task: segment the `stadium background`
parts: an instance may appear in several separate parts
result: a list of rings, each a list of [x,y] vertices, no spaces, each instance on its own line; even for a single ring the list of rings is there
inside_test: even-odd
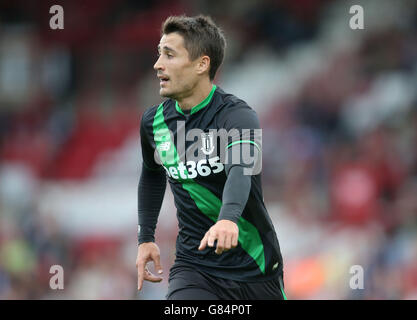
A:
[[[352,1],[309,0],[273,1],[118,1],[114,0],[34,1],[0,1],[0,299],[164,299],[169,269],[174,257],[174,247],[177,225],[171,192],[168,187],[158,225],[156,239],[160,247],[165,274],[164,281],[158,284],[145,283],[143,291],[138,294],[136,269],[137,187],[141,165],[139,137],[139,123],[142,112],[148,107],[161,101],[158,92],[159,85],[153,69],[161,22],[170,14],[209,14],[224,28],[228,43],[226,58],[215,83],[244,99],[257,111],[263,128],[263,180],[266,205],[275,224],[284,259],[286,292],[289,299],[417,299],[417,93],[417,1],[360,0]],[[55,263],[64,267],[65,290],[49,289],[49,267]],[[349,8],[355,4],[363,5],[365,13],[365,30],[351,30]],[[64,30],[51,30],[49,9],[55,3],[64,7]],[[364,268],[364,290],[352,290],[349,286],[353,264]]]

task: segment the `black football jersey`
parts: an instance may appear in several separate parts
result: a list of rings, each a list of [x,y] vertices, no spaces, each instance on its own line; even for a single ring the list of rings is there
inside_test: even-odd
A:
[[[185,114],[174,100],[168,99],[159,105],[148,108],[143,114],[141,124],[141,141],[144,166],[152,170],[164,170],[174,197],[179,227],[179,232],[176,244],[176,261],[191,265],[201,270],[219,277],[240,281],[251,281],[268,280],[283,270],[283,263],[279,244],[275,230],[262,198],[261,172],[251,175],[251,190],[245,207],[237,224],[239,228],[238,246],[219,255],[215,254],[215,248],[207,247],[201,251],[197,250],[201,240],[209,229],[217,221],[222,203],[222,194],[227,177],[225,171],[225,150],[251,144],[261,151],[262,146],[261,139],[252,132],[256,129],[260,131],[259,121],[256,112],[242,100],[231,94],[226,93],[220,88],[214,85],[207,98]]]

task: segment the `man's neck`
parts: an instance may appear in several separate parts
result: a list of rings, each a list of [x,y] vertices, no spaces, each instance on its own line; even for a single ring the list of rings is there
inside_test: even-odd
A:
[[[213,85],[210,81],[208,81],[196,87],[193,91],[192,95],[177,100],[179,107],[183,110],[189,110],[203,101],[210,93],[212,89]]]

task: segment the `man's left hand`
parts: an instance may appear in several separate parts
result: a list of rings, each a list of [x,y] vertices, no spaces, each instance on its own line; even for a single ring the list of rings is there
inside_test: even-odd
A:
[[[201,241],[198,250],[205,250],[206,246],[213,247],[216,239],[217,241],[216,254],[221,254],[224,252],[236,247],[238,244],[239,229],[236,223],[232,221],[228,220],[219,220],[210,228]]]

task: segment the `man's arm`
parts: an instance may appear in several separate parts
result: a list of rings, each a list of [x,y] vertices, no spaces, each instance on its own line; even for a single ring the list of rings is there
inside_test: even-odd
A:
[[[199,250],[204,250],[206,246],[213,247],[216,239],[217,241],[216,254],[220,254],[231,249],[236,247],[238,243],[239,230],[237,224],[242,214],[247,202],[251,188],[251,175],[245,174],[244,169],[249,167],[246,163],[241,162],[234,164],[226,164],[225,169],[227,179],[223,190],[222,201],[222,205],[217,222],[209,230],[201,241],[200,243]],[[258,152],[255,147],[249,146],[256,155]],[[228,154],[231,155],[233,151],[233,147],[228,149]]]
[[[151,144],[151,138],[148,133],[151,129],[146,127],[153,120],[149,115],[148,109],[142,116],[140,127],[140,137],[143,161],[141,175],[139,180],[138,191],[138,244],[155,241],[154,234],[166,187],[166,177],[165,172],[162,166],[155,162],[155,150]]]
[[[166,175],[164,170],[151,170],[147,168],[145,164],[143,164],[138,187],[138,223],[139,227],[138,234],[138,243],[139,245],[145,242],[154,242],[155,240],[154,235],[157,222],[166,188]]]
[[[206,246],[213,247],[217,239],[217,245],[215,253],[219,254],[237,246],[239,231],[237,224],[242,214],[247,202],[251,188],[251,181],[252,174],[257,174],[261,160],[260,137],[254,133],[254,129],[260,129],[259,122],[255,112],[249,108],[243,109],[236,109],[230,112],[224,126],[228,131],[232,129],[237,129],[239,133],[229,138],[227,146],[225,171],[227,178],[223,192],[222,201],[222,205],[217,222],[208,231],[200,242],[199,250],[204,250]]]
[[[146,116],[144,115],[141,121],[140,131],[143,163],[141,175],[139,180],[138,191],[138,251],[136,265],[138,272],[138,290],[141,290],[144,279],[152,282],[160,282],[163,278],[153,275],[146,266],[149,261],[153,261],[156,269],[160,275],[162,271],[160,260],[160,252],[158,246],[153,242],[155,241],[154,234],[166,187],[166,177],[165,172],[162,167],[154,161],[154,150],[150,143],[145,127]]]

